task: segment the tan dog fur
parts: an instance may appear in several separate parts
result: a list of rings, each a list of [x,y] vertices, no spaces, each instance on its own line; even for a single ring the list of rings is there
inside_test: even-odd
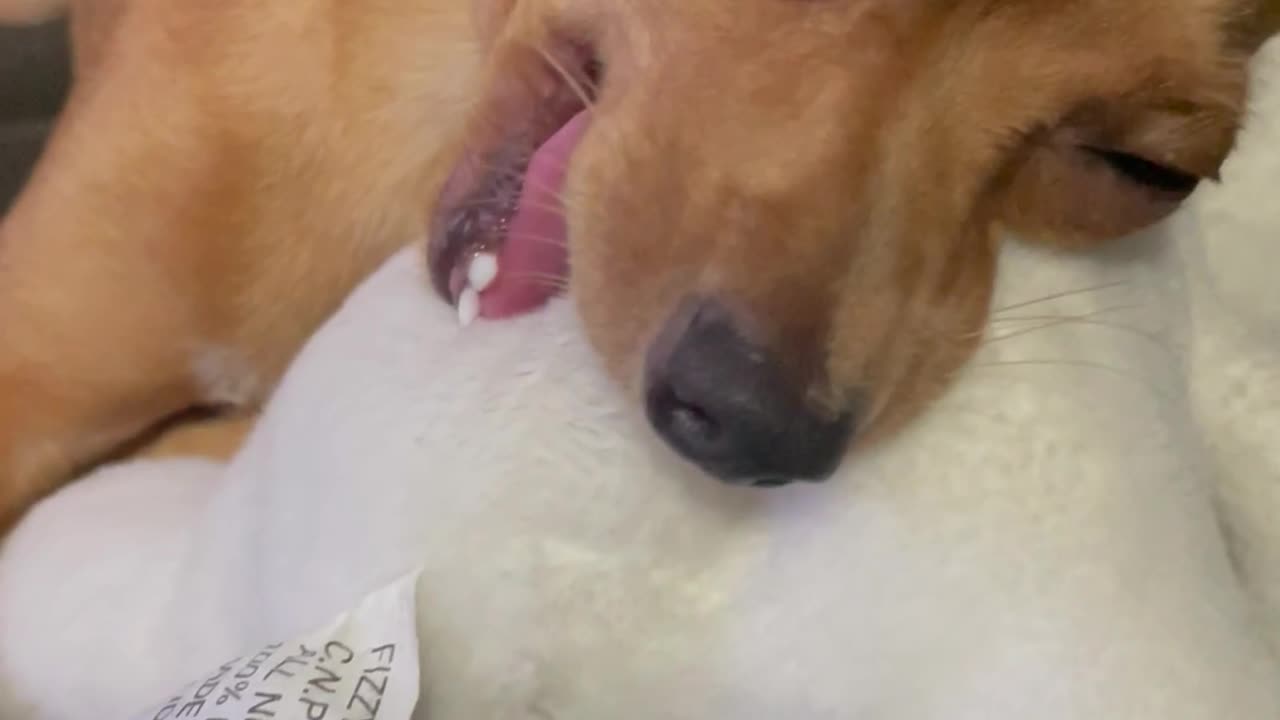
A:
[[[291,0],[87,0],[72,6],[78,84],[49,150],[0,232],[0,530],[55,487],[188,408],[208,406],[249,413],[265,398],[303,342],[361,279],[398,248],[422,240],[438,188],[465,148],[487,143],[525,96],[526,68],[563,37],[593,46],[607,66],[588,137],[576,155],[565,201],[571,226],[572,288],[591,341],[624,387],[636,388],[645,349],[682,299],[700,292],[732,298],[774,347],[785,347],[814,401],[835,407],[856,395],[867,408],[859,443],[890,432],[928,403],[974,350],[988,309],[1001,224],[1066,248],[1085,247],[1148,225],[1172,211],[1184,193],[1153,194],[1123,178],[1080,146],[1131,154],[1196,177],[1213,177],[1232,145],[1246,100],[1246,62],[1278,21],[1277,3],[1260,0],[627,0]],[[158,451],[231,451],[248,422],[235,418],[202,441],[202,429],[166,438]],[[28,19],[50,14],[48,3],[0,1],[0,19]]]

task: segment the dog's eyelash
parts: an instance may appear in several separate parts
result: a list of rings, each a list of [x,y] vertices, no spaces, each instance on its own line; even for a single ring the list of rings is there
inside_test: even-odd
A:
[[[1085,147],[1085,151],[1102,161],[1115,172],[1131,182],[1165,193],[1183,195],[1190,194],[1200,182],[1200,178],[1192,174],[1153,162],[1142,157],[1128,153],[1091,147]]]

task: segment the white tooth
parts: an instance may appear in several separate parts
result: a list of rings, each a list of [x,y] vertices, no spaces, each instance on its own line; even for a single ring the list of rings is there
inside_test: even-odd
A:
[[[495,254],[483,252],[475,255],[472,259],[468,269],[468,284],[478,292],[484,292],[496,279],[498,272],[498,260]]]
[[[457,310],[459,322],[462,327],[466,327],[472,324],[479,316],[479,296],[476,290],[468,286],[462,292],[457,301]]]

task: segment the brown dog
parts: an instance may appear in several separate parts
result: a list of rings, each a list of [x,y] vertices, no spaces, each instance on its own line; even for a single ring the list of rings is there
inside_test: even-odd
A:
[[[1277,3],[1269,0],[418,0],[316,1],[86,0],[71,7],[78,83],[48,152],[0,232],[0,525],[11,522],[42,495],[169,418],[195,407],[251,410],[268,394],[300,346],[361,278],[401,246],[423,241],[437,288],[467,320],[530,310],[567,281],[593,345],[674,449],[722,480],[758,484],[825,477],[850,445],[889,433],[936,395],[977,344],[992,289],[998,225],[1073,249],[1140,229],[1170,213],[1202,179],[1213,177],[1232,146],[1246,97],[1246,62],[1277,24]],[[0,0],[0,17],[30,19],[52,11],[37,0]]]

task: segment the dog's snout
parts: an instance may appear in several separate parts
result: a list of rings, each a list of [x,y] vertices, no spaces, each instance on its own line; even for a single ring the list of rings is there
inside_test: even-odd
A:
[[[769,349],[747,337],[721,303],[703,300],[671,322],[651,351],[647,373],[646,404],[648,419],[659,435],[678,453],[712,475],[729,483],[764,486],[781,485],[796,481],[818,481],[827,478],[841,461],[852,433],[852,420],[848,412],[833,418],[812,407]]]

